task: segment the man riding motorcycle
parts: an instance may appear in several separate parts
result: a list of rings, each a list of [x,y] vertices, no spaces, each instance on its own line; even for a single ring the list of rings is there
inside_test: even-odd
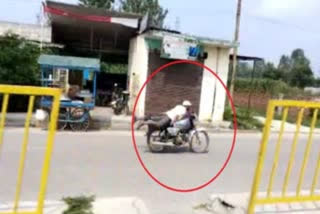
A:
[[[182,105],[178,105],[176,106],[172,109],[166,112],[165,113],[163,117],[158,121],[143,121],[137,126],[137,130],[138,130],[144,125],[153,125],[158,128],[161,129],[161,128],[164,129],[168,127],[175,122],[183,119],[190,116],[191,114],[191,107],[192,105],[190,101],[186,100],[184,101],[183,101]]]

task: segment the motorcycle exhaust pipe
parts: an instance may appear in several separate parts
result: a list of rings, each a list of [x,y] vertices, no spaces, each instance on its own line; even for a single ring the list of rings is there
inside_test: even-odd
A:
[[[163,146],[170,147],[174,147],[177,145],[175,145],[171,142],[166,143],[160,142],[152,142],[152,145]]]
[[[183,144],[181,145],[176,145],[171,142],[166,143],[160,142],[152,142],[152,145],[162,146],[169,147],[175,147],[179,146],[179,147],[183,146]],[[186,142],[184,146],[188,145],[186,144]]]

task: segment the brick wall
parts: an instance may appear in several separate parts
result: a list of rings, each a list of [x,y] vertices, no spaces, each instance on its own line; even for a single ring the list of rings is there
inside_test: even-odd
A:
[[[251,108],[254,110],[262,112],[266,112],[267,110],[268,103],[270,99],[275,99],[277,98],[273,98],[270,94],[264,93],[252,93],[251,98]],[[241,107],[247,108],[248,104],[249,92],[240,92],[238,91],[234,93],[234,102],[236,106]],[[283,99],[295,100],[312,101],[313,98],[308,96],[296,96],[294,97],[286,97]],[[289,110],[289,116],[291,119],[295,119],[300,109],[298,108],[292,108],[292,106]],[[305,109],[304,113],[304,117],[306,117],[310,115],[310,109]]]
[[[178,64],[167,67],[163,70],[155,75],[153,79],[149,82],[146,88],[146,93],[145,114],[155,114],[166,111],[178,104],[181,104],[183,100],[187,99],[191,101],[193,105],[193,108],[197,114],[198,113],[200,100],[202,77],[203,74],[202,70],[204,70],[198,66],[190,64]],[[148,72],[148,76],[158,68],[163,65],[172,61],[167,59],[160,58],[160,53],[150,51],[149,55]]]
[[[256,110],[262,111],[266,111],[269,99],[271,99],[271,95],[270,94],[262,93],[252,93],[251,98],[251,107]],[[248,106],[249,92],[236,92],[238,91],[234,92],[233,100],[235,105],[240,107],[244,107],[246,108]]]

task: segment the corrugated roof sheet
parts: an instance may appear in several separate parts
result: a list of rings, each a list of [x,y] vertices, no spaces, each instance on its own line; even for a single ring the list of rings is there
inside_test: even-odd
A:
[[[238,55],[237,54],[237,59],[240,60],[251,60],[262,61],[263,59],[264,58],[252,56]],[[229,54],[231,55],[229,57],[231,61],[233,58],[233,54]]]
[[[139,18],[137,19],[144,17],[140,14],[130,13],[125,12],[121,12],[103,9],[101,8],[96,8],[86,7],[81,5],[77,5],[60,2],[49,0],[47,0],[46,3],[49,6],[54,7],[60,9],[69,10],[67,11],[78,13],[82,15],[92,15],[109,16],[123,18]]]
[[[91,58],[77,57],[65,56],[51,55],[41,54],[37,62],[41,65],[45,65],[49,66],[60,67],[73,68],[71,67],[78,68],[88,68],[98,70],[100,70],[100,61],[99,59]]]
[[[177,37],[181,37],[179,38],[194,40],[200,43],[200,44],[204,44],[218,46],[227,47],[232,48],[236,46],[239,46],[239,44],[233,42],[233,41],[217,39],[205,37],[190,35],[191,34],[174,33],[161,30],[152,30],[147,33],[147,35],[151,37],[157,37],[162,38],[167,35]]]

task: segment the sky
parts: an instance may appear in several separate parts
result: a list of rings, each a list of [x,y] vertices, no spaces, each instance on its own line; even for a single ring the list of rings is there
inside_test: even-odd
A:
[[[320,77],[320,56],[318,49],[320,46],[320,30],[319,26],[320,12],[320,0],[242,0],[242,12],[240,28],[240,44],[239,53],[243,55],[257,56],[273,62],[277,64],[282,54],[290,55],[295,48],[301,48],[305,50],[306,56],[310,59],[313,72]],[[178,27],[179,31],[196,35],[222,39],[232,40],[234,36],[236,6],[237,0],[159,0],[161,5],[169,10],[169,13],[166,20],[166,24],[172,28]],[[7,21],[27,23],[36,23],[36,16],[40,10],[41,0],[0,0],[0,20]],[[55,0],[75,4],[78,0]]]

